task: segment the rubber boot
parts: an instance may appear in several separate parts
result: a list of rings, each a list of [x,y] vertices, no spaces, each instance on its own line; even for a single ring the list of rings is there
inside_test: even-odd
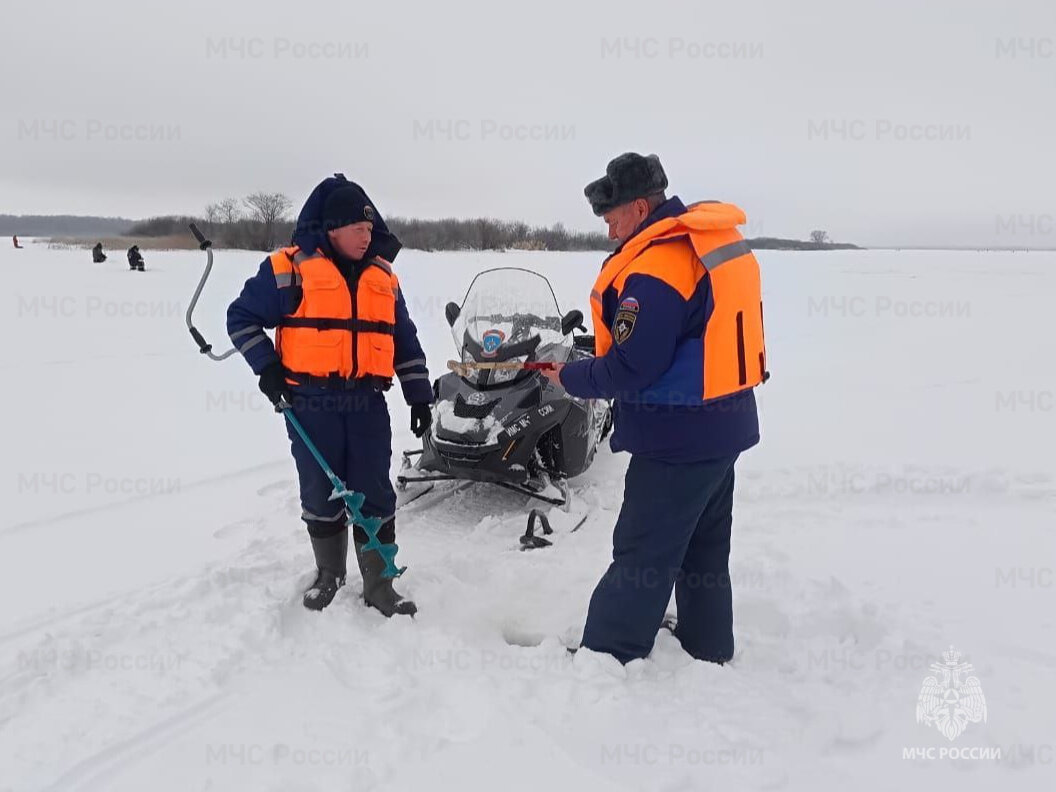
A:
[[[339,588],[345,584],[348,543],[348,530],[344,529],[336,535],[325,537],[310,536],[318,572],[315,583],[304,593],[303,604],[305,608],[318,611],[324,609],[331,603]]]
[[[393,580],[382,575],[385,569],[385,559],[375,550],[363,551],[364,543],[354,542],[357,559],[363,580],[365,602],[378,610],[388,618],[396,614],[413,616],[417,611],[415,603],[402,597],[393,589]]]

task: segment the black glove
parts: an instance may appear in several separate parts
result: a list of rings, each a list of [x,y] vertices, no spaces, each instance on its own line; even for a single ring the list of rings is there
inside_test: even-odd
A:
[[[419,438],[423,436],[430,426],[432,421],[431,410],[431,405],[427,404],[415,404],[411,406],[411,430],[414,435]]]
[[[281,398],[290,404],[292,398],[286,378],[285,370],[281,363],[276,361],[269,364],[260,374],[258,386],[262,393],[277,407]]]

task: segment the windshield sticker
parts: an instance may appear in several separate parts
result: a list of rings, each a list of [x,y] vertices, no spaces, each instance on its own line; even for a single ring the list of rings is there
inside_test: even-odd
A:
[[[505,339],[505,335],[501,330],[495,329],[491,329],[484,332],[482,336],[482,354],[484,357],[491,358],[496,356],[500,347]]]

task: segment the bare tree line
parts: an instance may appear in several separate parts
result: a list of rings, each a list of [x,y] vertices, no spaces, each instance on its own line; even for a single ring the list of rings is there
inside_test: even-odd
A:
[[[389,218],[386,224],[407,248],[427,250],[607,250],[613,247],[604,234],[569,231],[560,222],[550,227],[531,227],[524,223],[481,218],[468,219],[448,218],[433,220]],[[292,236],[294,223],[290,216],[292,203],[286,195],[261,191],[242,198],[224,198],[205,207],[204,217],[172,216],[155,217],[135,224],[127,233],[131,236],[166,236],[185,233],[190,222],[198,223],[216,246],[269,251],[288,243]]]
[[[570,231],[559,223],[549,227],[530,227],[524,222],[510,222],[484,218],[468,219],[449,218],[436,220],[422,220],[394,218],[387,223],[397,236],[408,247],[425,250],[507,250],[511,249],[565,251],[609,250],[613,245],[604,234]]]
[[[126,232],[128,236],[158,237],[188,234],[188,224],[193,222],[199,225],[218,247],[238,248],[270,251],[284,243],[292,232],[292,222],[287,219],[292,203],[283,193],[269,193],[261,191],[249,195],[242,199],[226,198],[207,206],[203,217],[167,215],[155,217],[136,223]]]
[[[280,231],[284,231],[286,217],[292,206],[291,200],[282,193],[269,193],[260,191],[251,194],[239,201],[233,198],[227,198],[207,206],[205,210],[205,223],[210,234],[219,237],[214,241],[228,247],[243,247],[262,250],[273,250],[277,245]],[[243,208],[249,212],[244,214]]]
[[[407,248],[425,250],[508,250],[512,249],[566,251],[611,250],[614,244],[603,234],[571,231],[558,222],[550,227],[531,227],[524,223],[482,218],[465,219],[453,218],[426,220],[394,217],[387,220],[388,226]],[[218,247],[271,251],[290,242],[295,225],[289,214],[293,204],[285,194],[260,191],[241,199],[227,198],[207,205],[204,218],[168,216],[152,218],[136,224],[128,231],[128,235],[153,237],[186,234],[189,222],[197,222]],[[830,242],[827,231],[816,229],[811,232],[809,241],[762,237],[747,240],[754,249],[792,249],[807,250],[852,249],[857,246]]]

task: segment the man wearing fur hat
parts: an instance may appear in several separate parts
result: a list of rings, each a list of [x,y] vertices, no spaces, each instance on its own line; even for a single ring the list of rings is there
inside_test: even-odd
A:
[[[272,253],[228,309],[227,325],[230,338],[259,378],[259,388],[275,404],[286,401],[325,459],[350,490],[364,494],[363,515],[384,520],[377,537],[382,544],[395,543],[395,494],[390,480],[391,428],[384,392],[397,376],[411,411],[411,431],[420,438],[431,424],[432,392],[424,354],[392,264],[401,246],[361,187],[338,173],[320,183],[308,198],[297,220],[292,246]],[[318,611],[328,606],[345,581],[348,544],[347,514],[342,499],[331,500],[332,486],[298,434],[288,429],[300,484],[300,500],[317,567],[316,579],[303,598],[304,607]],[[416,613],[416,604],[394,592],[392,580],[384,576],[385,560],[377,550],[364,550],[369,538],[361,526],[353,525],[355,552],[364,583],[363,599],[386,616]],[[276,328],[274,344],[264,330]]]
[[[759,442],[759,427],[753,388],[767,379],[758,263],[736,228],[746,221],[743,212],[733,205],[706,201],[686,207],[678,197],[666,197],[668,180],[657,156],[626,153],[610,161],[605,175],[584,189],[594,213],[603,218],[618,249],[605,261],[591,295],[596,357],[563,365],[546,376],[576,397],[614,399],[613,451],[630,451],[623,502],[613,535],[613,561],[590,598],[582,646],[611,654],[623,663],[649,655],[674,588],[677,610],[674,634],[688,653],[697,658],[724,664],[734,653],[729,566],[735,464],[740,453]]]

